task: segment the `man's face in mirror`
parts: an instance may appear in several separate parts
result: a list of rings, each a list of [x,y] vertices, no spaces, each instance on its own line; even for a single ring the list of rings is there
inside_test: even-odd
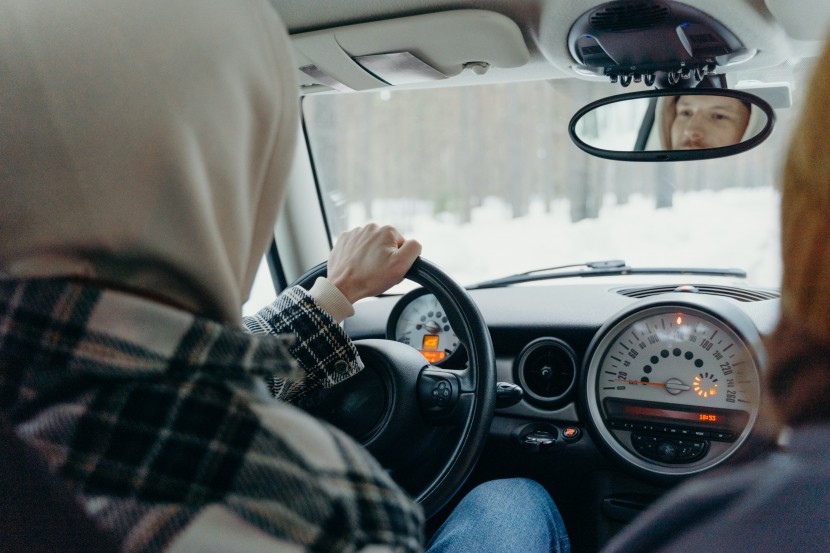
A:
[[[750,107],[740,100],[728,97],[700,95],[688,95],[679,97],[676,103],[675,116],[671,126],[671,137],[672,149],[697,149],[722,147],[736,144],[740,142],[747,127],[750,116]]]

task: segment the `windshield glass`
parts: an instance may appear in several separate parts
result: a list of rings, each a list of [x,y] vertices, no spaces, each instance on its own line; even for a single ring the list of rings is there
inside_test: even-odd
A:
[[[368,222],[394,225],[423,244],[423,255],[467,285],[504,275],[565,264],[620,258],[633,267],[739,268],[748,272],[748,284],[776,287],[781,279],[778,243],[778,178],[794,109],[778,111],[777,129],[766,143],[742,155],[713,160],[675,163],[638,163],[610,161],[589,156],[573,145],[566,130],[573,112],[590,101],[622,91],[610,84],[569,79],[465,87],[309,96],[303,100],[303,111],[331,235]],[[622,143],[632,143],[635,137],[621,136]]]

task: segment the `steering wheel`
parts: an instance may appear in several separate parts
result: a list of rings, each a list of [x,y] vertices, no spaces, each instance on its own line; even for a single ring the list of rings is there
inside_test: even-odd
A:
[[[436,514],[459,490],[471,473],[486,441],[495,408],[496,370],[494,350],[489,332],[477,307],[465,290],[434,264],[419,257],[405,276],[435,294],[444,309],[453,328],[468,352],[469,363],[462,371],[431,366],[417,350],[399,342],[377,339],[355,340],[355,344],[365,366],[363,371],[323,392],[302,407],[345,431],[365,446],[403,487],[421,504],[427,518]],[[327,275],[325,261],[298,278],[294,284],[309,289],[317,277]]]

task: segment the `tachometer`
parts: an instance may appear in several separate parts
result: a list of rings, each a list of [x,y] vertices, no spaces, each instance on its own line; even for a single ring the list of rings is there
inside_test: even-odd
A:
[[[584,398],[590,420],[596,433],[612,452],[636,467],[664,475],[683,475],[701,471],[725,460],[743,443],[753,428],[758,414],[760,399],[760,339],[752,321],[731,304],[710,297],[681,300],[669,303],[665,300],[647,300],[621,314],[600,330],[590,349]]]
[[[435,296],[424,289],[418,289],[403,296],[396,305],[391,314],[387,327],[387,338],[409,345],[419,350],[428,361],[433,364],[439,364],[450,358],[458,349],[460,342],[452,328],[445,311]]]

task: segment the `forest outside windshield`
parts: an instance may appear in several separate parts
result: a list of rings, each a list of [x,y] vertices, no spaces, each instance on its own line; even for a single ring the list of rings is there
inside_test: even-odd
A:
[[[778,182],[792,110],[778,110],[778,128],[766,143],[742,155],[714,160],[676,163],[625,163],[590,157],[571,143],[567,131],[568,121],[578,108],[595,99],[621,92],[607,83],[566,80],[433,89],[310,96],[303,100],[303,112],[332,237],[350,228],[370,222],[392,224],[423,244],[423,254],[466,285],[509,274],[552,266],[619,258],[633,267],[743,268],[748,274],[748,284],[777,287],[780,280],[778,205]]]

